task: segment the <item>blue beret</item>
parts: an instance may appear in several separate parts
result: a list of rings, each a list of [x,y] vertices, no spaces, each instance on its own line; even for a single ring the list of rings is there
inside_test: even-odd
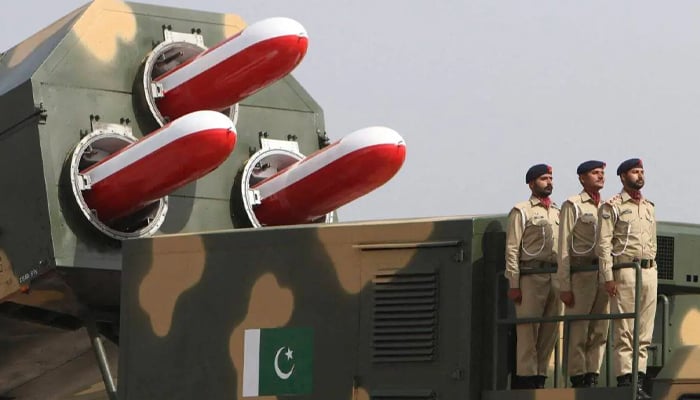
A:
[[[606,163],[601,161],[594,160],[590,160],[582,163],[578,166],[577,170],[577,174],[583,174],[597,168],[604,168],[606,167]]]
[[[643,168],[642,160],[637,158],[633,158],[622,162],[619,166],[617,170],[617,175],[620,175],[627,172],[628,171],[633,168]]]
[[[552,167],[548,165],[544,164],[538,164],[529,168],[526,174],[526,183],[528,183],[544,174],[552,174]]]

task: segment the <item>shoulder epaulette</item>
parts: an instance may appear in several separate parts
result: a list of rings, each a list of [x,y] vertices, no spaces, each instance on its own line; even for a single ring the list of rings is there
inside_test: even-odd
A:
[[[567,200],[566,199],[562,205],[562,208],[566,203],[570,203],[574,210],[574,222],[575,224],[578,220],[581,212],[578,204],[580,199],[580,195],[570,196]]]
[[[615,224],[619,218],[619,211],[618,207],[621,203],[622,198],[620,194],[616,194],[616,195],[604,202],[604,206],[607,205],[611,208],[610,213],[603,209],[601,212],[601,217],[604,219],[608,219],[612,216]]]
[[[616,205],[621,203],[621,200],[622,198],[620,194],[616,194],[616,195],[605,201],[605,203],[611,205],[611,206]]]
[[[525,230],[527,218],[527,213],[524,211],[528,208],[527,206],[531,203],[528,201],[524,201],[526,202],[521,202],[516,204],[513,208],[513,210],[517,210],[521,215],[521,220],[523,232]]]
[[[525,208],[528,208],[528,205],[531,203],[528,201],[524,201],[526,202],[521,202],[514,205],[513,208],[516,209],[521,210]]]
[[[655,207],[655,206],[654,202],[651,201],[645,198],[644,199],[645,201],[651,204],[651,205]]]
[[[565,202],[572,202],[570,203],[575,204],[579,202],[580,202],[580,195],[575,195],[566,199]]]

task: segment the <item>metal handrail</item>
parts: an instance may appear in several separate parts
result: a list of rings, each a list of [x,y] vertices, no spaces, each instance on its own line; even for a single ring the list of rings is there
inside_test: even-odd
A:
[[[513,325],[529,323],[564,322],[566,328],[571,321],[588,320],[602,320],[633,319],[633,349],[632,372],[632,387],[636,388],[638,381],[639,333],[638,330],[639,309],[642,274],[640,262],[618,263],[611,268],[615,270],[630,268],[635,268],[635,293],[634,312],[627,313],[592,314],[568,315],[545,317],[513,318],[498,318],[498,307],[496,302],[494,305],[494,333],[498,333],[498,326],[503,325]],[[496,391],[498,373],[497,365],[498,342],[496,339],[498,335],[494,335],[492,358],[492,389]],[[556,268],[543,268],[541,269],[520,271],[520,275],[551,274],[556,273]],[[573,272],[594,271],[598,270],[598,266],[587,266],[583,267],[577,267]],[[494,299],[499,300],[498,283],[498,279],[494,287]],[[636,390],[632,390],[633,398],[636,399]],[[555,370],[557,367],[559,360],[555,360]],[[500,271],[497,273],[502,276]],[[555,388],[557,384],[555,381]]]
[[[670,322],[669,319],[670,318],[669,313],[670,309],[669,302],[669,298],[664,294],[659,294],[657,297],[657,304],[660,300],[663,306],[662,325],[661,329],[662,335],[662,345],[663,347],[661,353],[661,364],[662,366],[666,364],[666,355],[669,350],[669,336],[668,331]]]

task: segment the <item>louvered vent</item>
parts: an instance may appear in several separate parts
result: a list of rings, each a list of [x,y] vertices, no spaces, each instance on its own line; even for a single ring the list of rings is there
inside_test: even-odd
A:
[[[438,298],[438,276],[435,271],[403,273],[399,273],[394,270],[378,271],[373,279],[374,295],[372,345],[372,359],[374,363],[395,362],[417,362],[434,360],[437,356]]]
[[[658,279],[673,280],[674,278],[674,237],[666,236],[657,236],[657,253],[656,260],[658,268]]]
[[[382,391],[379,390],[371,392],[370,397],[371,400],[433,400],[438,398],[435,392],[431,390],[384,390]]]

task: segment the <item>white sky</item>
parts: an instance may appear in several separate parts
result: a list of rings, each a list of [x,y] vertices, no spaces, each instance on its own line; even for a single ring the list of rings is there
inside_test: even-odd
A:
[[[575,169],[582,160],[599,159],[609,163],[605,198],[620,190],[619,179],[613,175],[620,161],[634,156],[644,159],[648,181],[644,192],[657,206],[658,219],[700,223],[700,213],[694,210],[700,199],[698,186],[684,186],[695,167],[700,120],[700,2],[689,0],[667,2],[630,0],[474,1],[442,0],[435,2],[412,0],[197,0],[149,0],[145,3],[239,14],[249,23],[268,17],[283,16],[294,18],[305,26],[311,40],[307,56],[293,74],[324,108],[327,129],[333,141],[364,126],[385,125],[398,131],[407,142],[407,160],[399,174],[382,188],[341,209],[342,220],[494,213],[506,213],[514,203],[527,199],[529,192],[523,180],[526,169],[534,163],[546,162],[554,166],[555,190],[553,197],[559,203],[579,190]],[[85,2],[81,0],[20,0],[0,13],[0,49],[7,49]]]

